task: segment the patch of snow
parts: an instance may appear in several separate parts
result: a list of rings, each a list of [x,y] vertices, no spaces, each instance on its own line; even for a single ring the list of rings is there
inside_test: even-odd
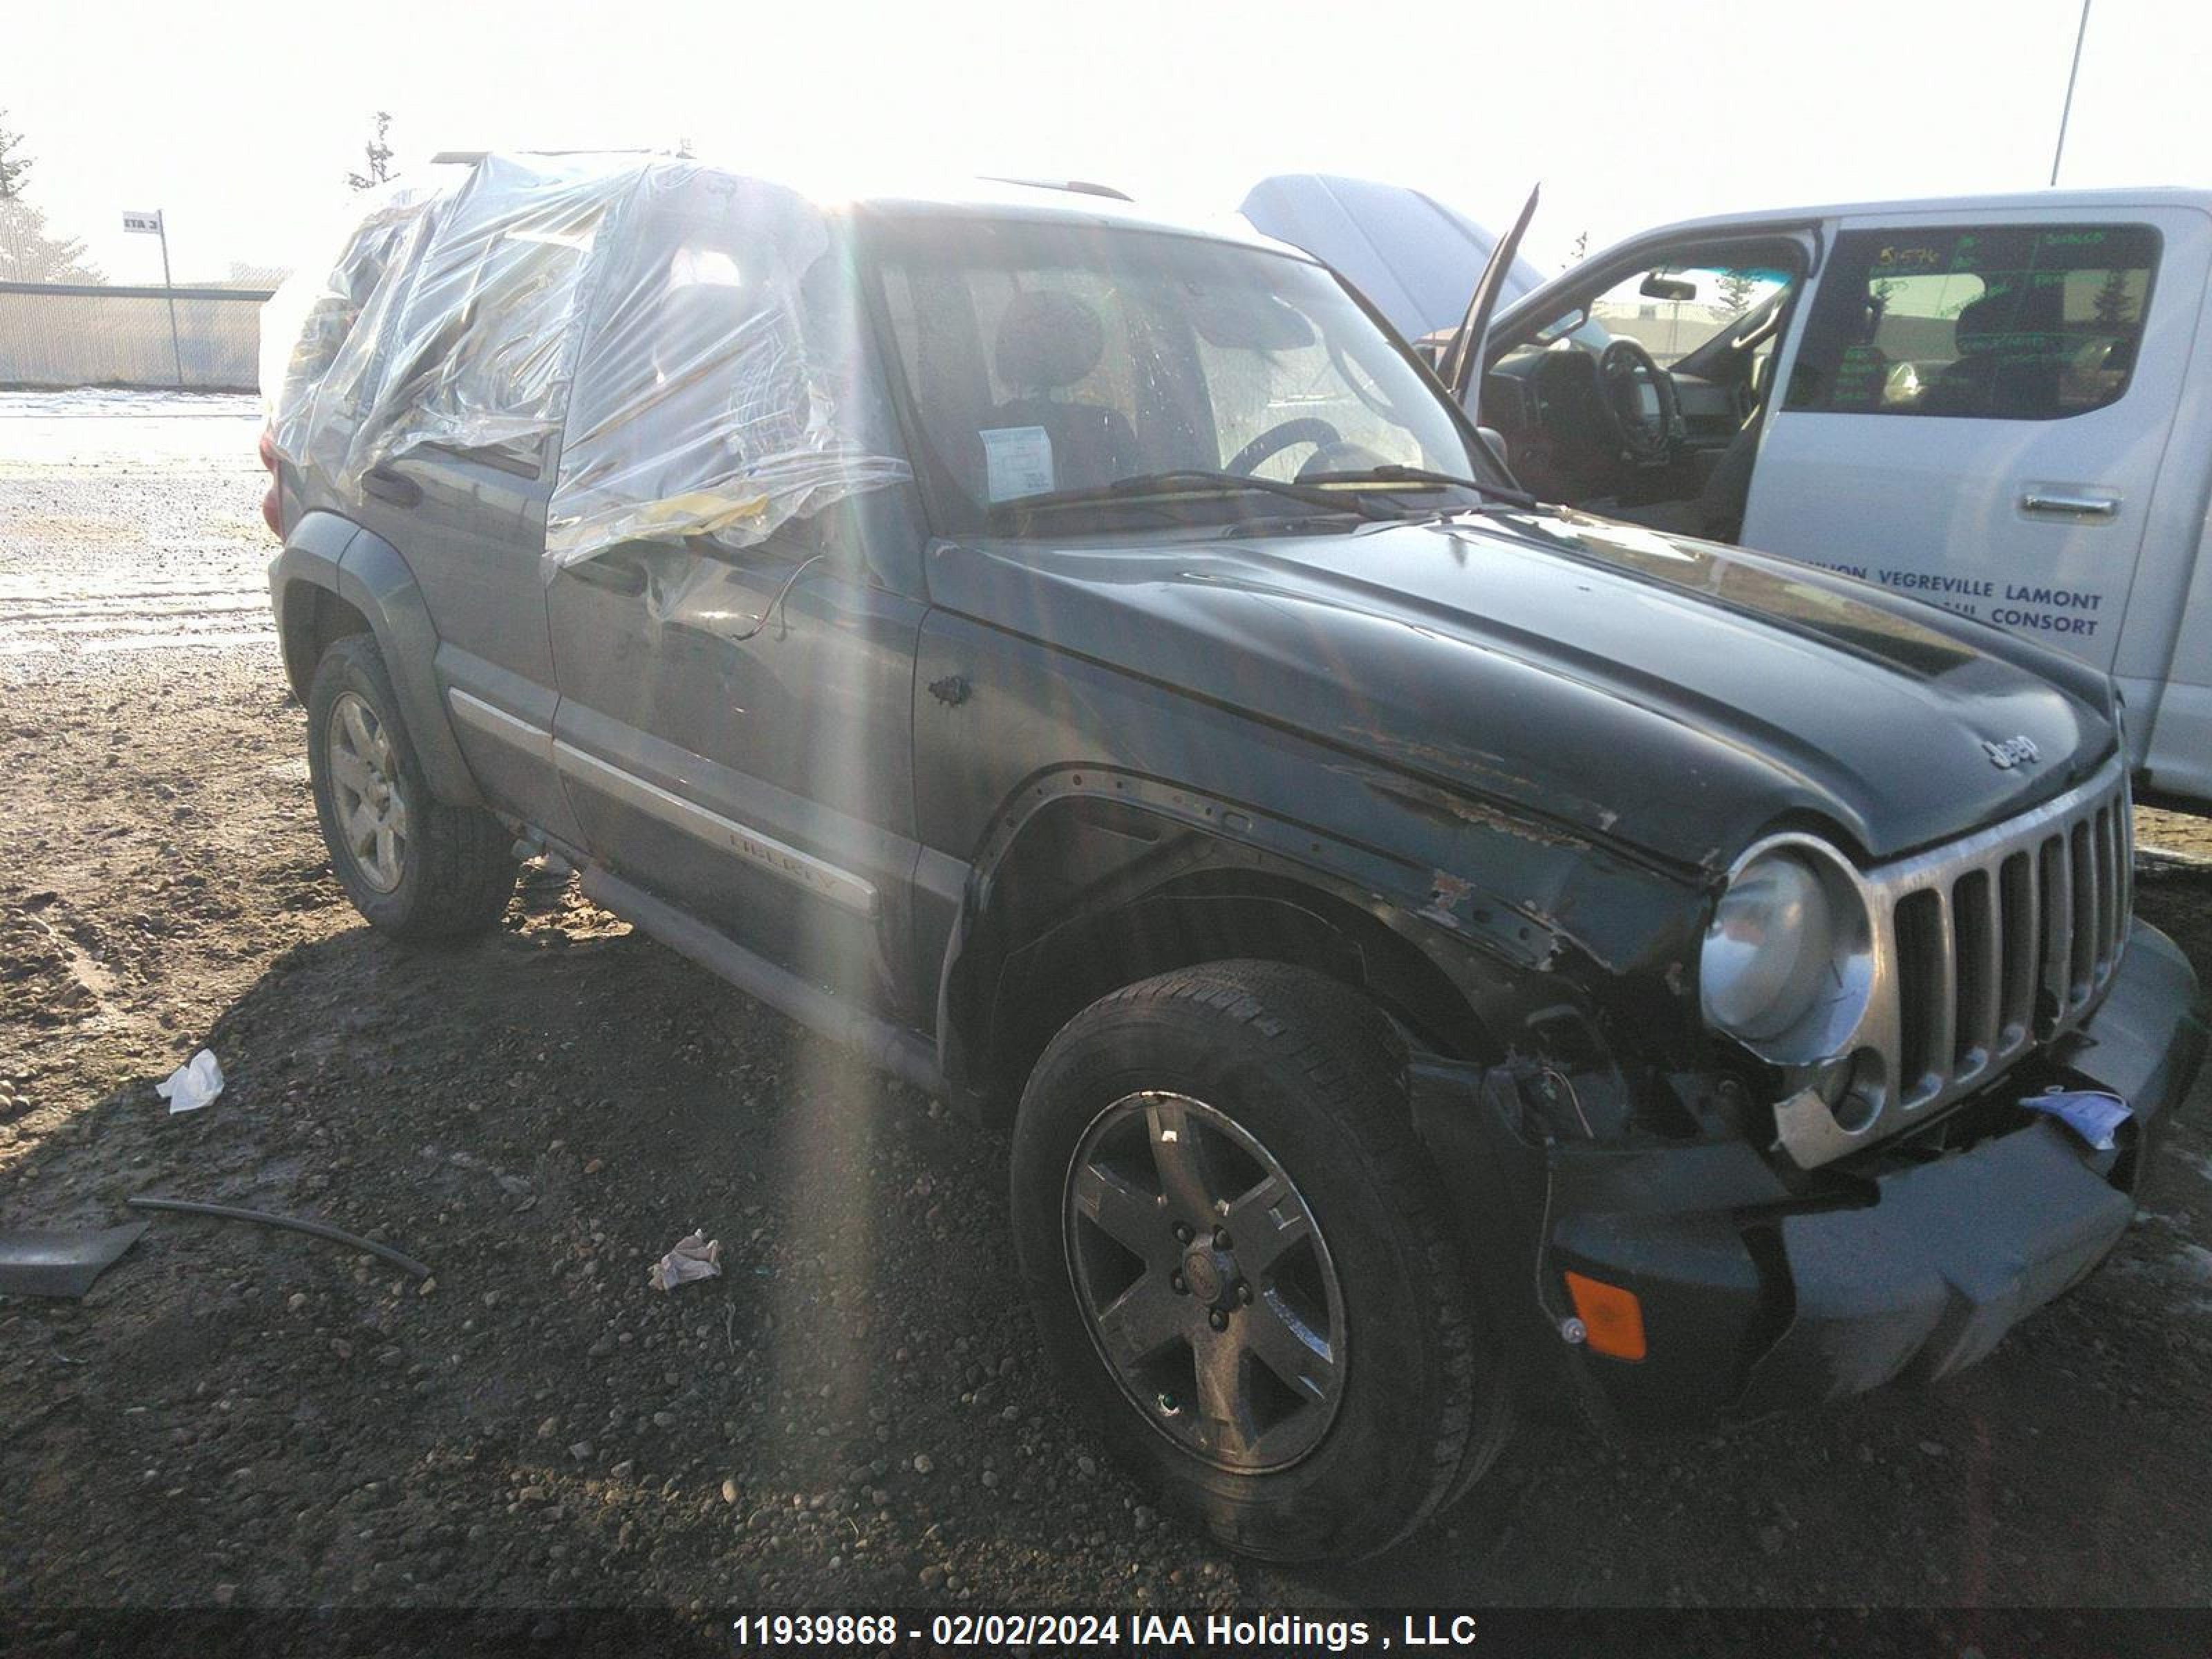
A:
[[[152,471],[261,471],[256,449],[262,419],[259,399],[255,394],[183,392],[77,387],[71,390],[0,392],[0,453],[8,470],[88,467]]]

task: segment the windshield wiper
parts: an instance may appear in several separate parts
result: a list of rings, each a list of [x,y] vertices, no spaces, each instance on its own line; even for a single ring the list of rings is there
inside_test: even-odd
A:
[[[994,517],[1115,501],[1171,495],[1222,495],[1251,492],[1268,494],[1334,512],[1349,511],[1368,520],[1392,518],[1397,515],[1365,500],[1359,492],[1313,483],[1291,483],[1249,475],[1202,469],[1178,469],[1123,477],[1107,483],[1018,497],[994,504],[989,511]],[[1347,482],[1380,482],[1355,475],[1345,475]]]
[[[1362,483],[1387,485],[1398,483],[1461,488],[1506,505],[1531,508],[1540,506],[1536,498],[1522,489],[1486,483],[1437,471],[1395,464],[1382,464],[1370,468],[1310,475],[1302,482],[1323,484]]]

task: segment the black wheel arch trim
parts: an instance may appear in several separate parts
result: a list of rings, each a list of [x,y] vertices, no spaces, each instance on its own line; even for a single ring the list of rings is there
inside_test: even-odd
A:
[[[437,685],[434,664],[440,641],[422,592],[403,556],[392,544],[337,514],[316,510],[301,517],[270,568],[271,595],[288,677],[303,703],[316,665],[295,644],[302,624],[295,610],[313,589],[334,595],[366,617],[402,707],[400,713],[425,777],[436,798],[453,805],[483,807],[487,804],[453,732]]]
[[[1685,984],[1667,968],[1693,939],[1704,902],[1696,890],[1657,882],[1648,868],[1607,864],[1610,878],[1661,896],[1647,904],[1637,961],[1606,961],[1572,932],[1503,896],[1516,872],[1492,870],[1474,876],[1431,870],[1273,812],[1182,785],[1096,764],[1067,763],[1031,775],[997,811],[967,873],[939,979],[936,1025],[946,1075],[966,1106],[991,1116],[1006,1088],[994,1060],[1001,1001],[1042,945],[1111,917],[1129,917],[1147,903],[1232,901],[1333,939],[1360,964],[1358,975],[1339,973],[1375,995],[1424,1045],[1471,1057],[1547,1042],[1534,1025],[1569,1010],[1585,1048],[1606,1048],[1602,1030],[1616,1011],[1635,1018],[1638,997],[1674,1004],[1678,1030]],[[1007,878],[1027,838],[1074,805],[1156,826],[1160,844],[1025,929]],[[1449,985],[1462,1028],[1438,1030],[1437,999],[1424,986]],[[1189,963],[1168,960],[1143,969],[1147,973]],[[1424,811],[1413,801],[1386,810]]]

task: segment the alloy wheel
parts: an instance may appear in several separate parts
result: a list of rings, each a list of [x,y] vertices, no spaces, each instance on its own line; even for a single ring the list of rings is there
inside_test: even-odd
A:
[[[1188,1451],[1224,1469],[1253,1474],[1291,1466],[1318,1447],[1341,1404],[1347,1370],[1343,1294],[1318,1224],[1285,1170],[1257,1139],[1216,1107],[1181,1094],[1144,1091],[1114,1102],[1087,1128],[1069,1165],[1063,1204],[1063,1232],[1072,1285],[1092,1342],[1125,1395],[1153,1427]]]
[[[391,892],[398,886],[404,872],[409,831],[408,809],[389,731],[371,704],[356,692],[345,691],[334,701],[326,730],[325,748],[340,836],[364,882],[378,892]]]

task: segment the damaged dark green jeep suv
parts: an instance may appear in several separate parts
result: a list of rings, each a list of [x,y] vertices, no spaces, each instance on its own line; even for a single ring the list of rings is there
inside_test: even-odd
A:
[[[714,972],[1009,1134],[1018,1294],[1095,1429],[1231,1547],[1287,1559],[1381,1549],[1474,1485],[1500,1447],[1516,1398],[1572,1399],[1607,1425],[1688,1423],[1820,1401],[1968,1364],[2106,1255],[2207,1042],[2191,969],[2167,939],[2130,918],[2130,796],[2108,679],[1992,629],[1829,574],[1538,506],[1517,494],[1424,367],[1328,270],[1276,246],[1152,222],[1092,196],[1011,187],[997,198],[819,202],[690,161],[497,157],[377,199],[335,258],[283,297],[269,331],[273,597],[335,872],[369,920],[409,939],[492,927],[511,892],[518,843],[572,860],[593,898]]]

